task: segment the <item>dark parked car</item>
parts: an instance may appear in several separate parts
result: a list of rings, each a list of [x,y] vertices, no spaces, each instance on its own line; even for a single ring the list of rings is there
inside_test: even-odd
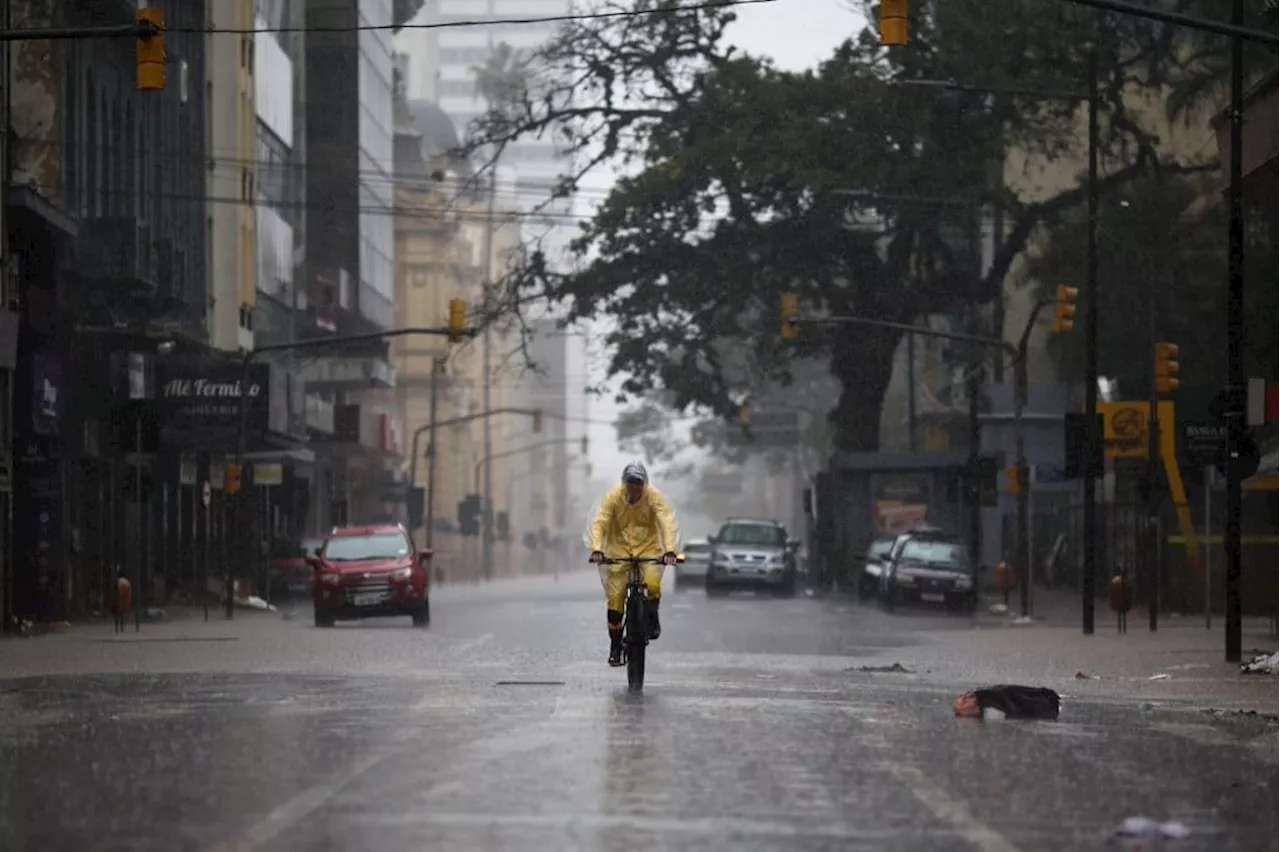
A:
[[[911,602],[932,603],[973,611],[977,604],[976,572],[970,562],[967,545],[956,537],[936,532],[912,532],[901,535],[894,544],[891,557],[881,576],[879,598],[890,612],[900,604]]]

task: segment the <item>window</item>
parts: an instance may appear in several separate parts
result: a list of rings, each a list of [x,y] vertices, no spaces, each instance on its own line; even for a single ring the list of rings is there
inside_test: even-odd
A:
[[[399,532],[354,536],[340,536],[331,538],[326,541],[322,556],[327,561],[334,562],[400,558],[409,555],[409,541]]]
[[[756,546],[781,546],[786,544],[786,538],[785,531],[780,527],[769,524],[750,524],[741,523],[727,525],[721,529],[717,542],[721,544]]]
[[[898,558],[900,562],[922,564],[937,568],[964,571],[968,570],[969,563],[967,551],[963,544],[954,541],[920,538],[911,538],[904,544]]]

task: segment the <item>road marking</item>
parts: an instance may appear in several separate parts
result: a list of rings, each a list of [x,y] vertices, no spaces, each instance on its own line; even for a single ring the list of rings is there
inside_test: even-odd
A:
[[[899,763],[890,763],[884,767],[923,805],[937,818],[950,825],[954,832],[982,852],[1019,852],[1018,848],[994,830],[977,820],[967,807],[917,769]]]
[[[273,810],[236,838],[212,846],[205,852],[249,852],[262,847],[321,807],[326,801],[373,768],[390,754],[368,756],[355,762],[345,772],[331,780],[308,788]]]
[[[463,642],[449,650],[453,653],[468,653],[496,639],[493,633],[485,633],[475,639]]]

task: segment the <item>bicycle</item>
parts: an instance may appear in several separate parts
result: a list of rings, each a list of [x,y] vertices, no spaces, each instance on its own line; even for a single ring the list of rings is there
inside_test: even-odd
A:
[[[629,689],[640,691],[643,687],[646,650],[649,640],[647,593],[641,566],[647,564],[666,564],[661,557],[634,557],[605,558],[598,564],[605,565],[629,564],[629,572],[625,595],[623,613],[623,656],[627,671]],[[682,563],[685,557],[681,554],[676,557],[676,563]]]

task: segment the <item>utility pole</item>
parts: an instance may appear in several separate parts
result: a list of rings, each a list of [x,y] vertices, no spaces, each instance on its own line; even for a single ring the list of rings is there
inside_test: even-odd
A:
[[[425,497],[425,518],[424,545],[428,550],[433,548],[434,508],[437,450],[437,436],[436,432],[438,408],[438,397],[440,378],[445,365],[443,359],[435,358],[432,361],[432,372],[430,386],[429,415],[429,436],[427,449],[428,465],[428,476]],[[416,484],[411,477],[410,488],[416,488]],[[416,465],[416,457],[411,464],[411,468]]]
[[[1084,467],[1082,516],[1083,546],[1081,596],[1083,634],[1090,635],[1094,632],[1097,553],[1097,518],[1096,491],[1098,447],[1103,438],[1098,420],[1098,253],[1097,236],[1098,214],[1098,151],[1099,147],[1098,86],[1098,50],[1096,39],[1102,34],[1096,29],[1093,42],[1089,47],[1087,63],[1088,127],[1087,254],[1087,274],[1084,288],[1086,365],[1085,370],[1085,415],[1089,426],[1088,459]]]
[[[486,579],[491,579],[493,571],[493,509],[492,454],[491,393],[492,378],[491,373],[492,349],[491,334],[487,323],[483,333],[482,349],[483,391],[482,406],[484,414],[483,427],[484,477],[482,505],[482,576]],[[488,305],[488,297],[492,288],[492,263],[496,190],[496,163],[490,170],[486,223],[484,235],[484,257],[483,304]]]
[[[1243,37],[1234,35],[1231,48],[1229,128],[1229,270],[1227,324],[1227,395],[1229,402],[1225,414],[1228,451],[1224,539],[1226,555],[1225,592],[1225,660],[1238,663],[1242,657],[1241,551],[1242,478],[1238,460],[1245,431],[1244,404],[1245,387],[1243,357],[1244,320],[1243,313],[1244,236],[1242,183],[1243,57]],[[1244,22],[1244,0],[1232,0],[1232,25],[1242,29]]]

